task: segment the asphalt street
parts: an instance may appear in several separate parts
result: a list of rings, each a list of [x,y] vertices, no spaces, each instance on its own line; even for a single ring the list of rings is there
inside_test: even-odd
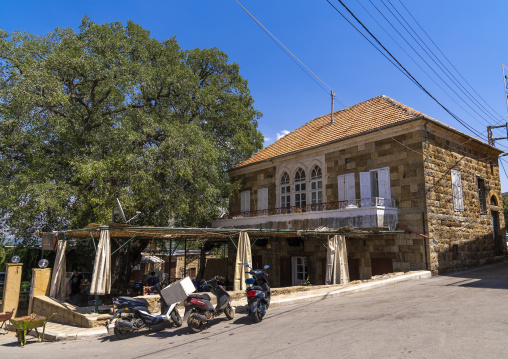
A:
[[[198,334],[189,334],[185,323],[181,328],[169,328],[156,332],[144,332],[131,339],[119,341],[113,336],[85,340],[40,343],[31,338],[24,348],[19,347],[12,333],[5,335],[0,334],[0,358],[67,358],[71,357],[94,358],[259,358],[459,358],[507,358],[508,312],[508,261],[473,270],[391,285],[365,292],[321,300],[305,304],[269,309],[265,318],[260,324],[253,324],[245,314],[238,314],[231,322],[220,316],[203,332]]]

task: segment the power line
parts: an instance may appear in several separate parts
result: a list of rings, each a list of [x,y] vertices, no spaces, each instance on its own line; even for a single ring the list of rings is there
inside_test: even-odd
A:
[[[321,87],[324,89],[322,85],[323,85],[332,93],[338,96],[342,101],[344,103],[348,106],[350,106],[348,103],[320,78],[308,67],[295,55],[280,41],[259,21],[255,17],[237,0],[234,1],[256,22],[275,43],[282,49],[284,53],[289,56],[292,60],[296,64],[310,77]],[[315,79],[319,80],[320,84]],[[314,78],[310,75],[311,73],[314,77]]]
[[[485,111],[485,109],[475,104],[475,100],[463,90],[454,78],[450,77],[442,63],[434,54],[417,33],[413,29],[411,26],[389,0],[388,1],[398,15],[398,16],[387,6],[384,0],[380,0],[384,6],[411,38],[424,52],[427,56],[456,87],[470,100],[468,101],[461,97],[459,93],[446,81],[425,59],[409,42],[386,17],[373,2],[369,0],[372,5],[385,19],[406,43],[434,74],[465,104],[488,124],[492,123],[487,119],[474,108],[471,103],[475,105],[486,114],[492,116]],[[478,119],[477,119],[468,112],[469,115],[476,121],[481,124]],[[454,100],[464,111],[467,111]],[[407,29],[411,29],[415,36]],[[404,23],[408,26],[407,28],[404,24]]]
[[[422,85],[415,78],[376,37],[372,33],[341,0],[337,0],[347,11],[362,27],[388,55],[397,65],[396,67],[419,87],[423,91],[437,103],[441,107],[455,119],[465,127],[473,133],[479,137],[485,139],[483,135],[479,133],[473,128],[466,123],[446,107],[436,98]],[[326,0],[339,14],[351,24],[351,23],[340,10],[331,3],[330,0]],[[367,37],[355,26],[353,27],[365,38]],[[379,48],[375,46],[375,48],[379,51],[386,57],[387,57]],[[369,41],[371,44],[373,43]]]
[[[432,43],[434,46],[444,58],[451,66],[460,77],[485,104],[498,116],[503,117],[493,109],[481,96],[470,84],[462,75],[458,70],[451,62],[448,58],[441,50],[424,29],[417,20],[402,2],[401,0],[398,0],[401,5],[403,6],[406,11],[411,17],[413,20],[423,32],[426,36]],[[499,120],[496,124],[496,125],[500,122],[503,120]]]
[[[435,80],[429,74],[414,58],[415,57],[410,55],[400,44],[377,20],[363,5],[360,0],[356,0],[357,2],[364,10],[376,23],[392,40],[418,67],[421,71],[453,101],[463,110],[476,120],[480,125],[484,125],[475,118],[460,104]],[[386,17],[382,12],[375,4],[370,1],[372,5],[398,34],[421,60],[441,79],[441,81],[447,85],[446,83],[423,58],[418,52],[407,40],[397,29]],[[449,86],[448,87],[459,97],[457,93]],[[465,102],[467,101],[461,100]]]

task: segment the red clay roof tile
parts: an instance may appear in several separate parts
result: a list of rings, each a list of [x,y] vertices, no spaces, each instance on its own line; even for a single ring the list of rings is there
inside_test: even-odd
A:
[[[344,138],[363,133],[381,127],[398,123],[416,117],[425,116],[424,114],[402,104],[386,96],[382,95],[341,110],[334,112],[334,122],[331,124],[331,114],[325,115],[312,120],[266,147],[245,161],[235,167],[241,167],[283,155],[321,145]]]

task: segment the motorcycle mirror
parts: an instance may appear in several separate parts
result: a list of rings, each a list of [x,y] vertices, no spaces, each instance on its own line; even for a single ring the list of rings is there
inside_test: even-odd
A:
[[[244,263],[244,265],[243,263],[244,267],[248,267],[248,263]]]
[[[265,265],[264,268],[264,269],[268,269],[270,266],[269,265]]]

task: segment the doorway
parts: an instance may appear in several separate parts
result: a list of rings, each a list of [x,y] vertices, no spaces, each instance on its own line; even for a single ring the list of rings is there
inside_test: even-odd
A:
[[[295,257],[291,257],[292,263],[291,268],[292,266],[292,285],[295,286],[302,285],[306,280],[308,276],[308,272],[307,259],[306,257],[302,257],[299,256]]]

